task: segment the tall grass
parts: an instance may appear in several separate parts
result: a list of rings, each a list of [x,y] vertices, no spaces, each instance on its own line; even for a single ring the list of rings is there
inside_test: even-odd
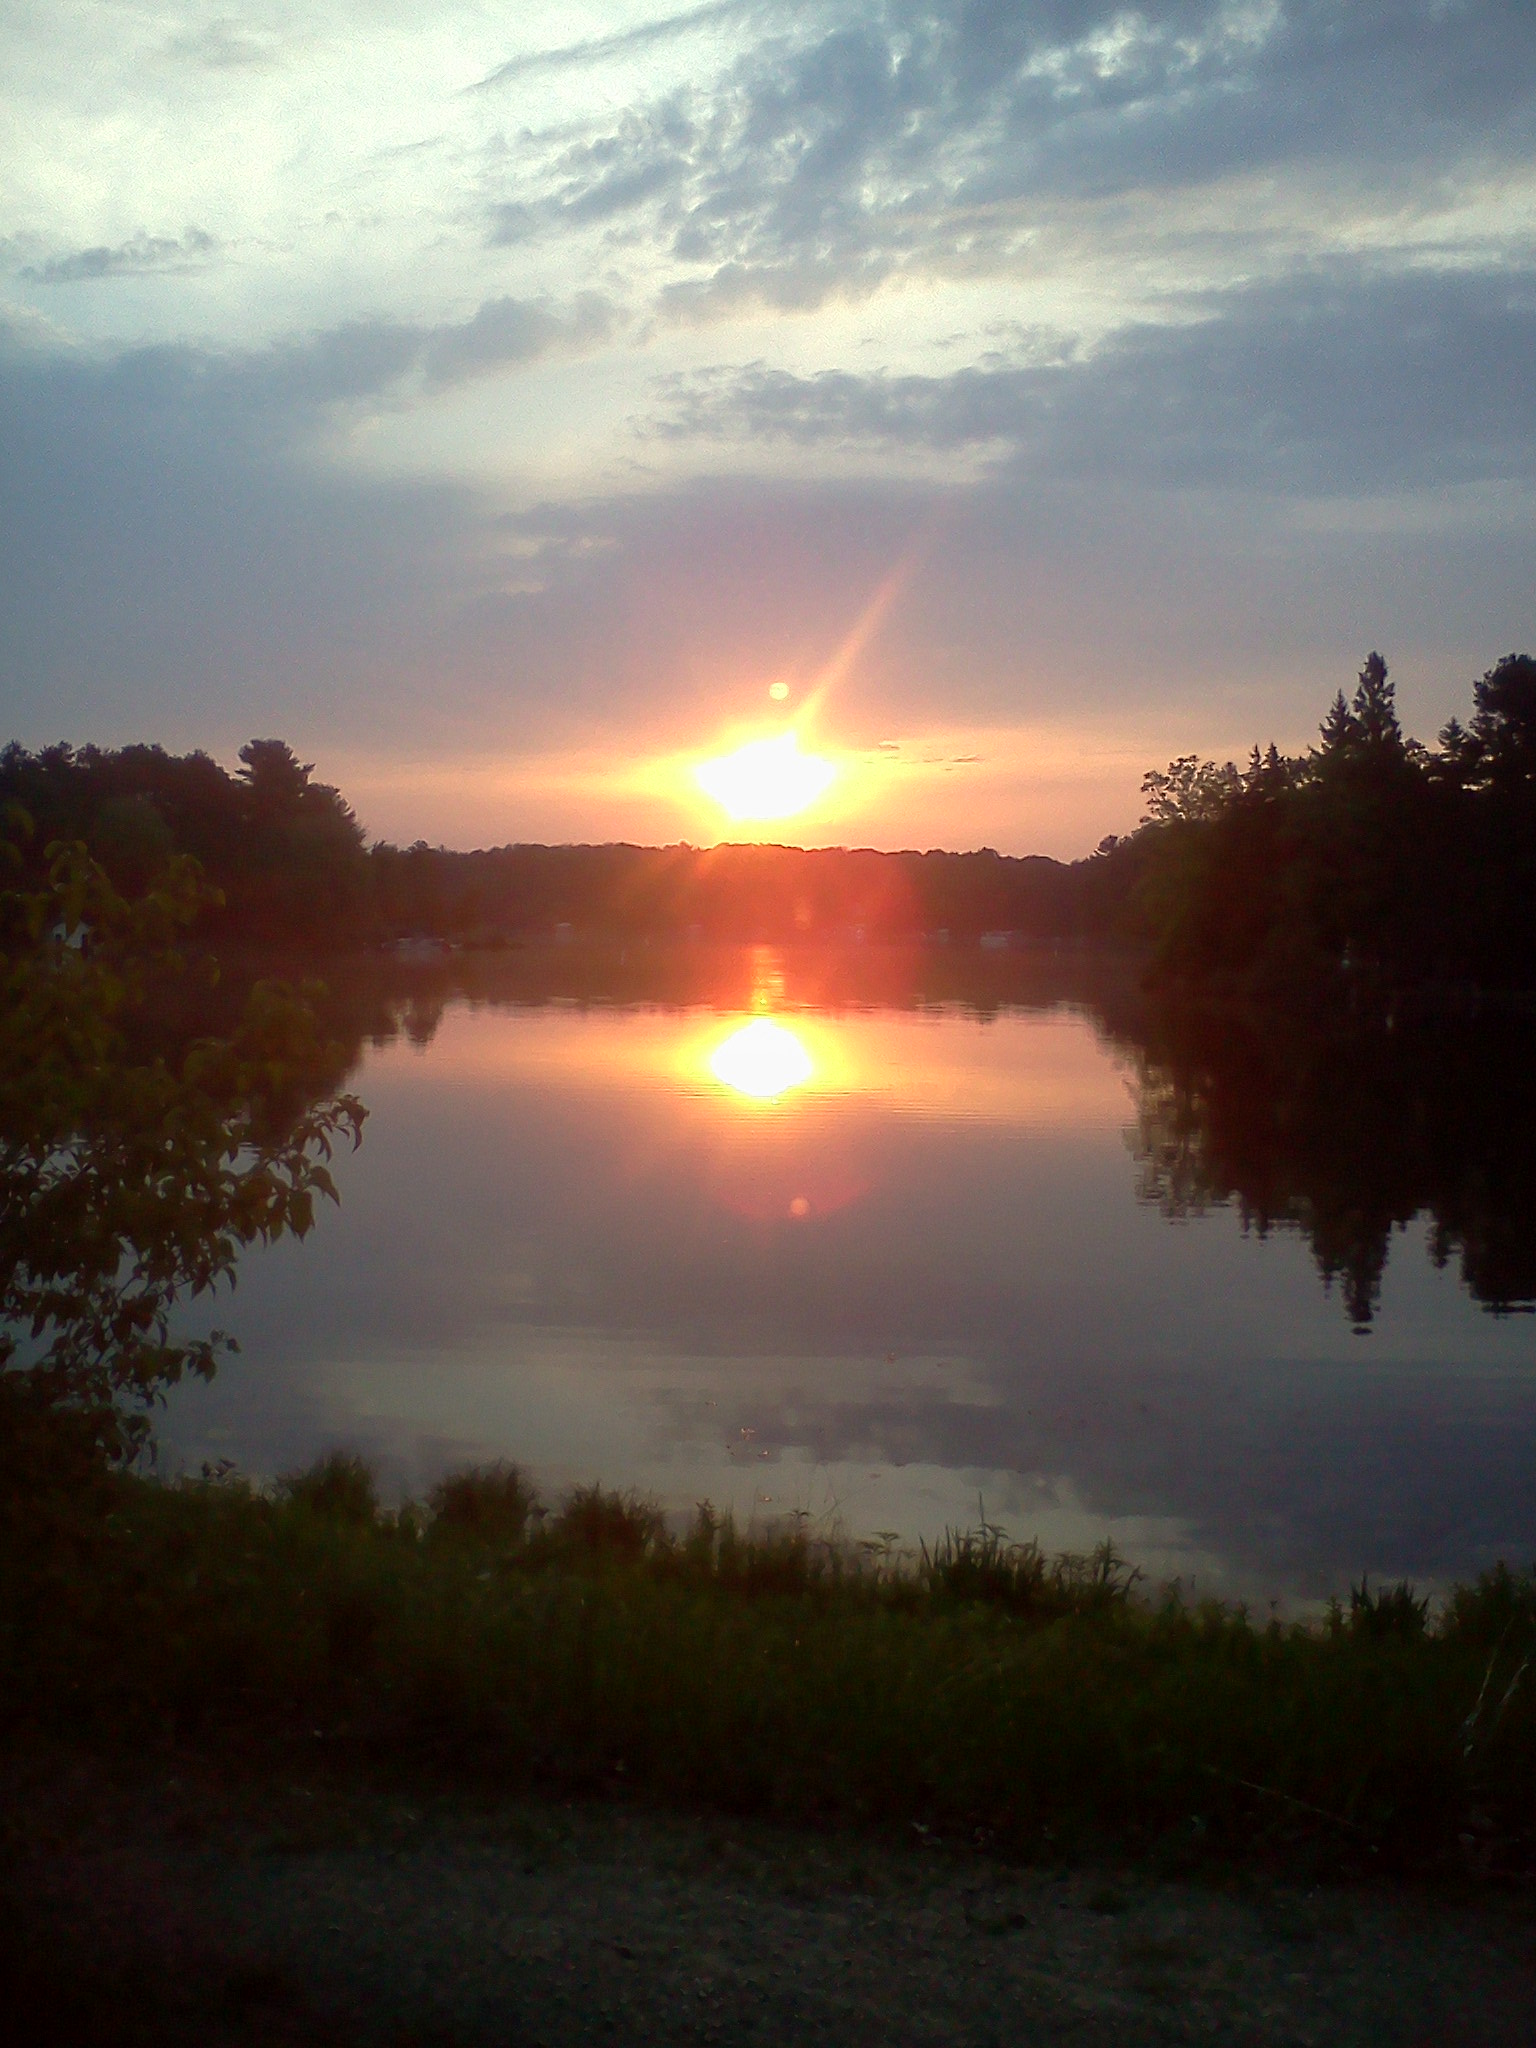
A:
[[[127,1739],[216,1745],[225,1756],[294,1744],[380,1771],[445,1772],[484,1783],[639,1787],[656,1796],[735,1810],[919,1828],[1029,1850],[1079,1837],[1333,1854],[1373,1863],[1456,1861],[1529,1869],[1536,1844],[1536,1575],[1500,1569],[1457,1591],[1435,1616],[1408,1588],[1359,1589],[1314,1627],[1255,1623],[1240,1609],[1147,1594],[1113,1551],[1053,1560],[984,1523],[903,1561],[817,1539],[802,1525],[748,1533],[706,1506],[680,1535],[645,1501],[588,1487],[547,1511],[512,1466],[447,1479],[422,1507],[381,1510],[366,1467],[336,1459],[267,1493],[232,1478],[174,1485],[116,1477],[88,1496],[40,1494],[0,1516],[0,1708],[8,1719]]]

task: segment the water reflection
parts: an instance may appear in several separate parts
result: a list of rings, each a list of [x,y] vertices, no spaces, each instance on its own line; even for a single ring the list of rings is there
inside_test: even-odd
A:
[[[1353,1329],[1363,1335],[1376,1324],[1393,1238],[1422,1219],[1428,1254],[1438,1268],[1454,1263],[1470,1296],[1494,1315],[1531,1311],[1536,1299],[1536,1040],[1528,1020],[1509,1015],[1348,1026],[1312,1036],[1254,1015],[1209,1014],[1167,1004],[1146,1007],[1136,1021],[1139,1194],[1175,1221],[1230,1202],[1257,1235],[1293,1229],[1308,1241],[1325,1287],[1335,1287]]]
[[[721,1084],[741,1095],[759,1101],[774,1101],[810,1079],[816,1068],[801,1038],[786,1025],[766,1017],[757,1017],[739,1027],[715,1047],[708,1060],[709,1070]]]
[[[1052,1010],[1090,1017],[1100,1047],[1113,1048],[1132,1078],[1134,1102],[1127,1124],[1135,1194],[1173,1223],[1228,1206],[1258,1239],[1293,1233],[1307,1244],[1321,1279],[1359,1335],[1375,1328],[1393,1241],[1419,1222],[1431,1262],[1455,1269],[1471,1298],[1499,1317],[1536,1306],[1536,1020],[1517,1014],[1346,1022],[1312,1034],[1264,1016],[1148,999],[1133,966],[1092,956],[999,956],[757,946],[463,959],[400,982],[374,969],[337,986],[337,1034],[351,1039],[328,1083],[365,1040],[378,1050],[402,1036],[440,1061],[490,1059],[507,1077],[568,1066],[593,1087],[691,1086],[703,1075],[729,1098],[772,1104],[803,1095],[877,1101],[896,1114],[1019,1126],[1097,1122],[1122,1108],[1100,1056],[1020,1059],[1010,1039],[945,1031],[945,1015],[984,1021]],[[573,1013],[589,1020],[580,1035],[532,1031],[487,1046],[437,1037],[449,1005]],[[680,1021],[700,1008],[740,1019],[700,1034]]]
[[[335,985],[336,1032],[364,1051],[353,1080],[373,1110],[364,1151],[341,1167],[343,1206],[306,1243],[246,1262],[234,1312],[246,1359],[208,1390],[188,1389],[169,1418],[175,1454],[279,1471],[328,1441],[354,1442],[418,1487],[447,1464],[498,1454],[524,1459],[547,1489],[597,1477],[683,1505],[705,1494],[745,1515],[798,1508],[913,1538],[978,1511],[1055,1544],[1113,1535],[1149,1566],[1258,1591],[1329,1592],[1359,1570],[1430,1578],[1536,1550],[1536,1389],[1527,1327],[1486,1313],[1530,1297],[1535,1203],[1530,1026],[1425,1027],[1302,1048],[1273,1033],[1153,1010],[1114,963],[856,953],[589,955],[576,948]],[[1419,1217],[1431,1256],[1401,1236]]]

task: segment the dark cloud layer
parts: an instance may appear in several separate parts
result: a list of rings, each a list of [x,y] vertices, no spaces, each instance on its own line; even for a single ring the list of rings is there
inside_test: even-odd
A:
[[[317,431],[337,406],[405,404],[409,393],[556,345],[607,314],[492,303],[470,320],[434,328],[358,324],[240,357],[161,347],[105,358],[14,349],[0,355],[0,697],[10,728],[29,738],[171,734],[213,740],[287,719],[301,743],[457,748],[475,737],[553,746],[573,730],[719,716],[720,677],[816,673],[894,564],[918,553],[890,629],[844,688],[838,715],[910,721],[1132,715],[1143,726],[1161,699],[1170,752],[1204,737],[1188,723],[1198,693],[1218,690],[1237,737],[1303,738],[1315,705],[1283,706],[1298,669],[1344,680],[1374,643],[1443,672],[1443,699],[1409,715],[1432,733],[1494,654],[1530,640],[1532,361],[1519,291],[1470,278],[1271,300],[1237,298],[1183,330],[1137,333],[1090,357],[979,369],[953,380],[795,380],[766,370],[674,392],[673,420],[691,430],[1001,451],[975,484],[828,474],[822,462],[794,480],[741,473],[657,480],[504,518],[469,491],[352,476],[312,457]],[[1496,518],[1441,513],[1436,484],[1454,476],[1516,479]],[[1310,518],[1313,505],[1345,491],[1405,493],[1421,514]]]
[[[282,721],[346,720],[388,678],[380,662],[391,646],[419,654],[440,611],[449,558],[471,542],[472,519],[462,490],[354,482],[299,456],[306,418],[291,383],[186,349],[154,349],[102,361],[13,349],[0,352],[0,668],[0,702],[8,729],[35,741],[65,737],[207,738]]]
[[[1047,207],[1184,190],[1236,175],[1318,174],[1348,188],[1394,180],[1397,204],[1427,198],[1434,179],[1522,164],[1536,147],[1536,39],[1520,0],[1414,0],[1366,7],[1349,0],[1293,0],[1270,19],[1220,0],[1172,0],[1130,11],[1102,0],[1026,6],[971,4],[932,9],[894,1],[867,9],[764,14],[756,42],[717,77],[636,106],[558,150],[545,176],[506,193],[491,211],[492,240],[521,239],[536,228],[644,218],[693,274],[667,288],[675,308],[752,299],[797,306],[913,268],[988,269],[1004,259]]]
[[[666,436],[939,449],[990,448],[1030,474],[1327,495],[1430,489],[1476,481],[1536,478],[1536,272],[1454,272],[1375,277],[1313,275],[1223,295],[1187,322],[1124,328],[1093,354],[1057,342],[1045,361],[994,361],[941,376],[859,375],[839,370],[806,377],[760,365],[677,380],[654,428]]]
[[[589,291],[561,310],[545,302],[504,297],[487,300],[467,319],[429,325],[380,319],[356,320],[245,351],[163,343],[106,354],[50,353],[20,347],[0,329],[0,373],[51,394],[80,393],[88,404],[110,406],[113,417],[150,439],[161,432],[182,443],[235,436],[265,447],[311,438],[330,411],[365,404],[399,405],[475,378],[524,367],[550,355],[579,352],[609,337],[617,319],[605,297]]]

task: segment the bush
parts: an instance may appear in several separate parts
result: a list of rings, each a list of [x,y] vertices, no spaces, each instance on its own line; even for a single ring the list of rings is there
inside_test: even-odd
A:
[[[1428,1617],[1428,1600],[1415,1595],[1413,1587],[1405,1581],[1372,1593],[1365,1577],[1358,1586],[1351,1588],[1349,1628],[1353,1634],[1378,1640],[1396,1637],[1414,1639],[1424,1634]]]
[[[664,1518],[657,1508],[633,1492],[608,1492],[595,1484],[575,1489],[550,1524],[549,1536],[553,1548],[568,1555],[633,1560],[668,1549]]]
[[[303,1473],[289,1476],[280,1482],[281,1496],[323,1518],[358,1525],[372,1524],[378,1517],[379,1501],[374,1476],[366,1461],[357,1455],[333,1450]]]
[[[434,1534],[450,1534],[488,1544],[516,1546],[524,1541],[530,1521],[543,1517],[536,1493],[516,1466],[505,1461],[447,1476],[432,1489],[428,1497]]]

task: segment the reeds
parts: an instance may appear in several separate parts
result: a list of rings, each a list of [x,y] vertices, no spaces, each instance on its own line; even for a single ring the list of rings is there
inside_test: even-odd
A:
[[[1086,1835],[1146,1847],[1281,1851],[1378,1862],[1476,1858],[1497,1868],[1536,1861],[1536,1575],[1500,1569],[1455,1592],[1436,1615],[1407,1588],[1367,1589],[1314,1626],[1256,1623],[1241,1609],[1147,1593],[1112,1550],[1055,1560],[984,1522],[908,1559],[819,1538],[802,1522],[748,1532],[706,1506],[677,1534],[649,1502],[585,1487],[548,1512],[513,1466],[446,1479],[421,1507],[382,1510],[365,1466],[335,1458],[267,1493],[229,1476],[173,1485],[119,1476],[89,1495],[46,1496],[0,1519],[0,1694],[7,1717],[142,1743],[172,1738],[234,1755],[291,1745],[387,1773],[444,1773],[477,1783],[639,1788],[654,1796],[737,1810],[908,1828],[1033,1851]]]

